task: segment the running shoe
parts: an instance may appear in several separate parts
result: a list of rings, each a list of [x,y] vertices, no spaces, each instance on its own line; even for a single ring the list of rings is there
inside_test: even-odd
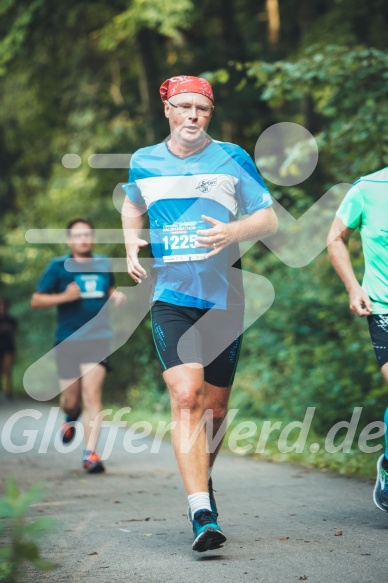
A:
[[[103,464],[99,455],[95,452],[85,451],[82,462],[83,468],[89,473],[100,473],[105,471],[105,468]]]
[[[388,471],[383,468],[382,463],[384,456],[385,455],[381,455],[377,463],[377,475],[376,482],[373,494],[373,499],[376,506],[381,510],[388,513]]]
[[[218,516],[218,512],[216,503],[214,495],[214,492],[212,484],[212,479],[210,476],[208,483],[208,487],[210,502],[213,517],[215,521],[217,520]],[[187,512],[187,518],[191,526],[193,523],[191,510],[189,505]]]
[[[75,427],[68,422],[64,421],[61,426],[61,436],[62,442],[63,444],[67,444],[71,442],[74,439],[76,431]]]
[[[203,552],[216,549],[222,547],[226,539],[211,511],[207,510],[199,510],[194,514],[193,523],[194,541],[192,547],[193,551]]]

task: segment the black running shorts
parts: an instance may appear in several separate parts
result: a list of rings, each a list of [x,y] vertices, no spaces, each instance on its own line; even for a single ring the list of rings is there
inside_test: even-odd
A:
[[[110,344],[109,339],[96,339],[98,340],[64,341],[55,346],[55,354],[58,376],[61,379],[66,379],[79,378],[81,375],[80,365],[91,363],[100,364],[105,367],[108,371],[112,370],[109,364]]]
[[[243,310],[200,309],[196,308],[179,306],[160,301],[156,301],[151,309],[152,332],[162,371],[186,363],[200,363],[204,368],[204,380],[219,387],[231,387],[234,379],[242,341],[243,319]]]
[[[374,315],[368,316],[368,320],[369,330],[376,356],[380,367],[381,367],[388,362],[388,314],[383,315]]]

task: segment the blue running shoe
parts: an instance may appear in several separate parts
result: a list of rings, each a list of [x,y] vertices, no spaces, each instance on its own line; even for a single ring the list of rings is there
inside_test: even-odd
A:
[[[199,510],[194,514],[193,523],[194,541],[192,547],[193,551],[203,552],[216,549],[222,547],[226,539],[215,519],[212,512],[208,510]]]
[[[105,471],[105,468],[102,462],[100,456],[96,452],[92,451],[86,451],[85,449],[84,453],[82,463],[84,469],[89,473],[101,473]]]
[[[216,503],[214,495],[214,492],[212,484],[212,479],[210,476],[208,483],[208,488],[210,501],[213,517],[216,521],[218,517],[218,512]],[[191,510],[189,505],[187,512],[187,518],[191,526],[193,523]]]
[[[381,510],[388,513],[388,471],[382,467],[382,462],[385,455],[381,455],[377,463],[377,475],[376,482],[373,494],[373,499],[376,506]]]

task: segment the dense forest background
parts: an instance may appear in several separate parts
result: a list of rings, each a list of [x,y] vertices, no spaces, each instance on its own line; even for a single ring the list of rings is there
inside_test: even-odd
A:
[[[0,269],[0,295],[11,301],[11,312],[19,321],[16,381],[18,392],[23,393],[23,375],[28,366],[52,347],[55,313],[31,311],[29,301],[41,272],[52,257],[66,252],[63,244],[27,244],[25,234],[28,229],[61,228],[75,216],[89,216],[99,228],[121,229],[120,215],[111,198],[117,184],[128,180],[126,167],[101,169],[87,162],[92,153],[127,154],[166,137],[168,129],[157,90],[166,78],[179,74],[205,75],[213,82],[217,107],[209,130],[212,138],[236,142],[254,156],[255,144],[264,130],[277,122],[293,122],[303,125],[314,135],[319,146],[319,163],[309,179],[295,186],[283,187],[267,182],[273,196],[297,219],[335,183],[353,181],[388,164],[388,3],[384,0],[233,0],[109,0],[53,2],[46,0],[0,0]],[[246,332],[232,403],[244,418],[301,420],[308,405],[317,407],[313,428],[321,434],[339,420],[348,419],[354,407],[363,406],[363,424],[382,417],[388,395],[372,351],[365,320],[357,320],[349,311],[346,293],[329,265],[326,250],[304,268],[289,268],[262,243],[256,244],[244,257],[244,268],[269,278],[277,293],[272,308]],[[153,347],[148,317],[128,342],[112,356],[114,371],[107,379],[104,399],[151,411],[169,408]],[[358,274],[362,276],[362,256],[359,238],[352,238],[351,251]],[[95,250],[113,257],[124,257],[123,244],[98,245]],[[61,160],[66,153],[80,156],[80,166],[65,168]],[[125,272],[116,274],[118,285],[131,285]],[[294,169],[303,158],[293,160]]]

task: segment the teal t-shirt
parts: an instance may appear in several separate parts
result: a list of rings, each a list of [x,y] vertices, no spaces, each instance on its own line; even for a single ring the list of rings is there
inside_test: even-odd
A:
[[[38,284],[37,291],[44,293],[59,293],[64,292],[68,284],[75,281],[81,289],[81,297],[77,300],[57,305],[57,326],[55,338],[55,344],[60,343],[70,336],[75,340],[107,339],[112,337],[112,332],[107,311],[102,311],[109,297],[109,290],[114,286],[114,280],[109,259],[102,255],[93,255],[89,261],[80,263],[75,262],[73,266],[74,271],[69,271],[66,267],[66,261],[71,259],[71,255],[54,258],[47,267]]]
[[[379,171],[361,178],[354,184],[345,197],[337,211],[337,215],[347,227],[360,230],[363,248],[365,264],[365,269],[362,286],[367,293],[371,300],[374,314],[388,314],[388,167]]]

